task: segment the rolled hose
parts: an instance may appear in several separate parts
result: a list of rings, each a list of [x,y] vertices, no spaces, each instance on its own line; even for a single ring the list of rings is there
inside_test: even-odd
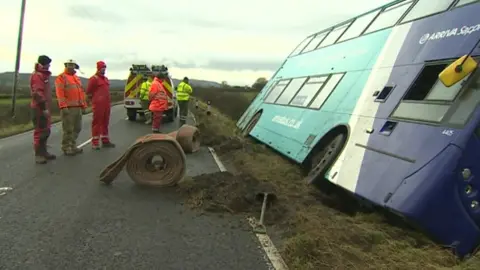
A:
[[[179,130],[169,133],[168,135],[174,138],[175,138],[182,148],[185,153],[192,153],[197,152],[200,148],[200,133],[197,127],[196,127],[189,125],[182,125],[182,126]]]
[[[139,138],[128,148],[126,152],[115,161],[104,169],[100,175],[100,181],[106,184],[111,184],[125,166],[127,173],[134,182],[140,185],[160,187],[172,186],[178,183],[185,177],[186,171],[186,159],[185,152],[191,153],[197,151],[200,146],[198,138],[199,130],[195,127],[187,125],[183,125],[179,130],[168,134],[150,134]]]

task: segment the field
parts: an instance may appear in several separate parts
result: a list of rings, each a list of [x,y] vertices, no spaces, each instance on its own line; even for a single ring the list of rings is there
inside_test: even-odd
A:
[[[202,135],[202,143],[213,147],[232,173],[219,173],[198,177],[193,181],[188,181],[179,188],[186,193],[188,205],[199,210],[229,214],[240,214],[258,217],[261,205],[252,198],[256,192],[267,190],[274,191],[278,198],[277,202],[267,210],[266,221],[269,234],[280,250],[284,259],[291,269],[307,270],[328,269],[461,269],[480,269],[480,257],[476,256],[464,262],[457,261],[448,250],[440,248],[418,232],[400,226],[378,213],[352,212],[345,199],[340,196],[325,196],[302,182],[302,172],[298,166],[288,161],[261,144],[250,139],[242,138],[235,128],[235,123],[256,94],[213,90],[202,91],[196,90],[196,96],[203,101],[210,100],[213,107],[211,116],[205,113],[205,104],[201,102],[201,108],[195,112]]]
[[[24,96],[20,96],[16,101],[16,113],[15,118],[12,118],[10,114],[11,108],[11,101],[10,96],[3,95],[5,96],[0,96],[0,138],[6,137],[26,131],[32,129],[31,118],[30,99]],[[51,109],[52,117],[52,121],[59,121],[59,110],[56,104],[56,100],[53,100],[53,105]],[[123,101],[123,92],[113,92],[111,96],[113,102]]]

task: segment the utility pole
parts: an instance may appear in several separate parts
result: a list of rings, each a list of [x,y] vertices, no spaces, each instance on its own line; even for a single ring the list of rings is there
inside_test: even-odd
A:
[[[19,74],[21,55],[23,32],[24,21],[26,6],[26,0],[22,0],[21,5],[21,10],[19,28],[17,44],[16,60],[15,67],[14,78],[12,92],[12,101],[11,116],[15,118],[16,100],[16,95],[18,84]]]

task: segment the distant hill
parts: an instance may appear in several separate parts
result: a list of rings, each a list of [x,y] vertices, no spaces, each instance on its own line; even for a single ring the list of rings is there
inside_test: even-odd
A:
[[[5,72],[0,74],[0,94],[10,94],[12,88],[14,72]],[[29,85],[30,73],[19,73],[19,86],[18,88],[19,94],[27,94],[29,90]],[[193,87],[204,88],[219,88],[223,86],[221,84],[213,81],[208,81],[202,80],[190,79],[190,83],[191,83]],[[123,91],[125,84],[126,80],[111,79],[110,82],[112,90],[117,91]],[[88,79],[83,77],[80,77],[83,85],[86,86]],[[177,79],[173,79],[176,85],[181,81]],[[56,78],[56,76],[52,76],[52,83]],[[53,82],[52,85],[53,88]]]

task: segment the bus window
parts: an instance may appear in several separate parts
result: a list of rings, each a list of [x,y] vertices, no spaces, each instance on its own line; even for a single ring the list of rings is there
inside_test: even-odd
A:
[[[459,96],[458,103],[454,105],[457,107],[447,122],[454,125],[465,125],[471,115],[477,107],[480,101],[480,71],[477,70],[476,74],[472,77],[472,82],[469,82],[466,86],[466,90]],[[467,81],[469,76],[461,81],[463,81]],[[462,82],[456,83],[461,86]]]
[[[272,89],[268,95],[265,100],[265,103],[272,103],[277,99],[280,94],[285,88],[288,84],[290,80],[282,80],[284,81],[279,81]]]
[[[350,22],[343,25],[337,27],[331,31],[328,35],[322,42],[319,47],[319,48],[328,46],[334,44],[337,39],[341,36],[350,23]]]
[[[310,77],[290,103],[290,105],[297,106],[306,107],[311,101],[316,94],[321,88],[326,80],[327,80],[328,76],[323,76],[319,77]]]
[[[317,96],[313,102],[309,107],[315,109],[319,109],[324,103],[328,98],[343,77],[345,73],[340,73],[342,74],[335,74],[331,75],[331,76],[325,85]]]
[[[353,23],[339,40],[338,42],[344,41],[350,39],[360,36],[363,31],[377,15],[380,11],[381,10],[377,10],[377,11],[372,12],[356,19]]]
[[[290,83],[275,103],[278,104],[287,105],[298,90],[299,90],[306,80],[305,76],[302,78],[298,78],[292,79],[291,83]]]
[[[478,1],[476,0],[459,0],[461,1],[457,2],[456,7],[462,6],[468,4]]]
[[[450,107],[453,101],[460,91],[462,86],[462,81],[448,88],[443,85],[438,79],[439,74],[449,63],[442,62],[425,66],[420,73],[398,106],[392,114],[392,117],[414,120],[438,123],[442,121]]]
[[[304,47],[308,44],[313,37],[308,37],[302,41],[294,50],[290,55],[291,56],[289,57],[294,56],[300,53]]]
[[[302,52],[302,53],[311,51],[316,49],[320,43],[321,42],[322,42],[325,37],[328,33],[328,31],[316,35],[311,41],[305,48]]]
[[[419,0],[407,14],[403,19],[402,23],[431,15],[437,13],[447,10],[450,7],[454,0],[434,0],[436,1],[428,0]]]
[[[404,2],[398,3],[385,9],[374,21],[367,29],[364,33],[366,34],[369,33],[386,28],[393,26],[401,17],[405,12],[412,4],[413,0],[405,1]]]

